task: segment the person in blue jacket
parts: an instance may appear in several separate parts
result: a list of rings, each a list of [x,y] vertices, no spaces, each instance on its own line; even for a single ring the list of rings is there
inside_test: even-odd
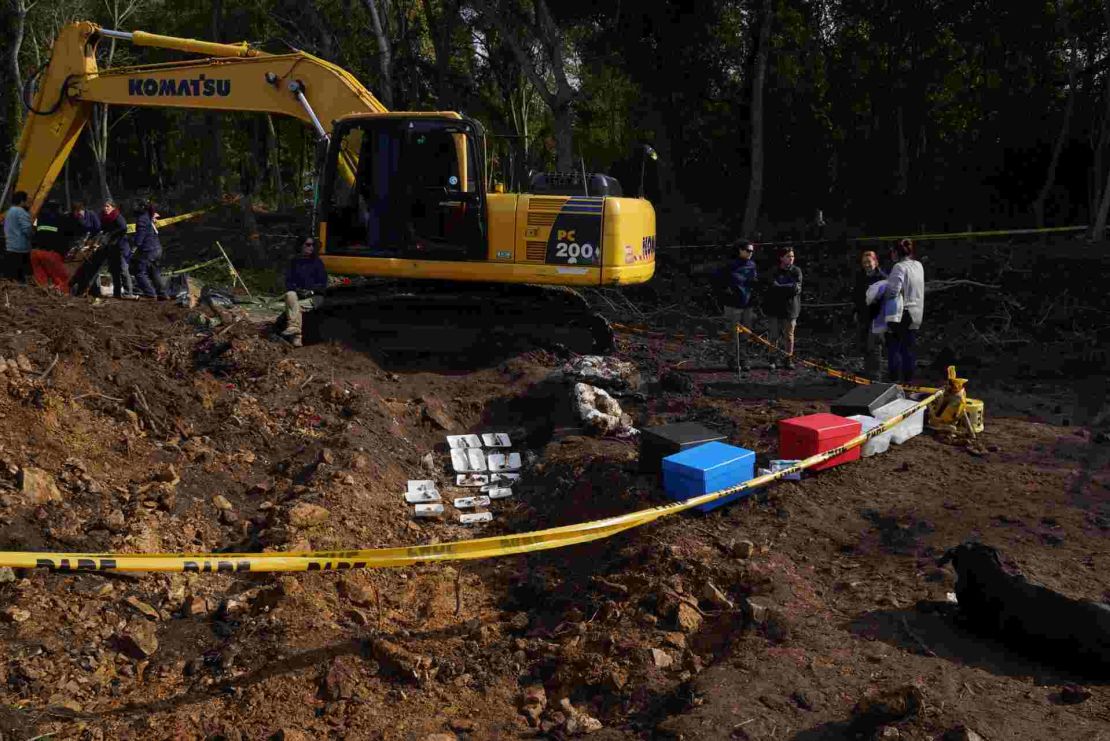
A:
[[[753,259],[754,244],[746,240],[735,243],[736,257],[725,265],[718,277],[721,288],[720,301],[723,307],[729,341],[725,351],[730,360],[730,368],[738,363],[740,371],[750,370],[747,354],[742,352],[739,348],[746,347],[748,343],[736,343],[735,324],[741,324],[749,328],[753,328],[755,315],[755,305],[754,296],[758,273],[756,265]],[[735,345],[737,358],[732,360]]]
[[[162,249],[156,224],[157,212],[154,204],[147,201],[140,201],[135,208],[136,225],[132,245],[134,257],[134,281],[141,297],[168,301],[168,296],[160,272],[160,263],[162,256]]]
[[[302,312],[318,309],[323,306],[324,300],[323,294],[327,287],[328,277],[322,260],[318,257],[315,238],[309,236],[302,242],[299,254],[291,260],[286,272],[286,292],[284,298],[285,308],[278,320],[278,324],[284,323],[284,328],[281,332],[281,337],[296,347],[302,346]]]
[[[107,256],[109,270],[112,276],[114,298],[138,298],[134,293],[134,288],[129,268],[129,263],[132,257],[132,249],[127,233],[128,223],[117,205],[112,199],[106,199],[100,214],[101,228],[108,238],[107,246],[108,250]]]

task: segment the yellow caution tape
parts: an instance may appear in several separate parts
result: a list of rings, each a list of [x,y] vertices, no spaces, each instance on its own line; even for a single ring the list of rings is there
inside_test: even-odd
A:
[[[238,200],[238,196],[225,195],[220,201],[207,207],[201,209],[171,217],[156,219],[156,226],[160,228],[189,220],[220,207],[231,204]],[[131,234],[135,232],[136,225],[133,223],[127,225],[127,233]]]
[[[810,244],[832,244],[843,242],[892,241],[907,238],[916,241],[923,241],[1001,236],[1043,234],[1075,232],[1086,232],[1089,226],[1077,226],[958,232],[849,237],[758,242],[755,245],[770,247],[784,245],[796,246]],[[656,250],[722,248],[730,246],[725,244],[695,244],[691,245],[661,245]]]
[[[679,341],[690,339],[704,340],[712,338],[713,335],[693,333],[689,334],[679,333],[667,333],[631,325],[612,323],[612,327],[619,332],[662,337]],[[831,377],[851,382],[860,385],[870,385],[876,381],[808,359],[795,358],[797,362],[821,372]],[[786,350],[769,341],[742,324],[736,324],[734,331],[748,340],[762,345],[783,355],[790,355]],[[937,391],[935,387],[925,387],[902,385],[903,389],[913,392],[926,393]],[[726,339],[726,334],[717,334],[718,339]]]
[[[812,360],[802,359],[796,359],[802,364],[822,372],[831,377],[848,381],[860,385],[870,385],[876,381],[845,371],[839,370]],[[759,335],[749,328],[741,324],[735,324],[735,331],[750,341],[761,344],[784,355],[791,355],[783,349]],[[907,385],[901,385],[903,389],[911,392],[930,393],[939,390],[932,387],[922,387]]]
[[[0,552],[0,566],[15,568],[46,568],[58,571],[188,572],[209,573],[317,571],[409,566],[428,562],[481,559],[553,549],[598,540],[741,492],[758,488],[831,459],[881,434],[926,407],[942,394],[938,391],[905,411],[834,449],[809,457],[790,467],[746,481],[738,485],[678,502],[600,520],[513,535],[492,537],[430,545],[363,550],[272,553],[160,553],[156,554],[25,552]]]

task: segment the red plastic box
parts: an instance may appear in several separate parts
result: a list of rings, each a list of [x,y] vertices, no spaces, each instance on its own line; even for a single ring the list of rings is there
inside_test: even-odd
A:
[[[803,459],[836,448],[861,433],[861,422],[840,416],[826,413],[821,413],[779,421],[779,457],[783,459]],[[859,459],[862,447],[858,446],[812,468],[809,470],[824,470],[841,464]]]

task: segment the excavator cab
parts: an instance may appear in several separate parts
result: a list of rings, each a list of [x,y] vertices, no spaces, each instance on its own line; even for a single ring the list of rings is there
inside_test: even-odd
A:
[[[483,189],[479,125],[474,121],[458,118],[381,114],[351,117],[336,124],[323,173],[319,211],[326,235],[326,251],[329,256],[374,257],[435,260],[485,260],[488,251],[485,225],[486,195]]]

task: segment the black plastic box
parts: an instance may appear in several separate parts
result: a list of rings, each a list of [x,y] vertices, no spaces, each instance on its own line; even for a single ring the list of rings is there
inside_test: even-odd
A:
[[[639,458],[641,471],[652,473],[661,472],[663,458],[690,448],[712,442],[724,442],[727,436],[695,422],[679,422],[659,426],[641,429]]]
[[[901,387],[895,384],[886,384],[875,383],[868,385],[859,385],[832,403],[830,407],[831,413],[845,417],[856,415],[874,416],[874,412],[890,402],[905,398]]]

